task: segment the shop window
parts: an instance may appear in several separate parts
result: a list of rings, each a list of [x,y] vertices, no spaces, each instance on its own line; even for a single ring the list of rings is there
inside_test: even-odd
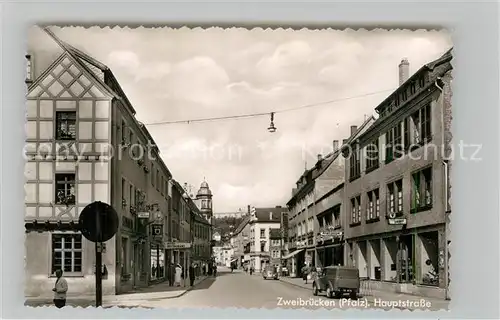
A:
[[[56,111],[56,140],[76,140],[76,112],[72,111]]]
[[[438,232],[434,231],[435,232],[429,232],[423,233],[419,235],[422,244],[421,257],[421,279],[420,283],[425,285],[438,286],[439,284],[439,263],[440,258],[439,256],[440,252],[438,244]]]
[[[54,233],[52,236],[52,273],[59,269],[64,271],[65,275],[69,276],[72,274],[78,274],[82,272],[82,234],[58,234]]]
[[[59,173],[54,176],[56,181],[55,188],[56,186],[55,195],[56,195],[55,202],[56,204],[75,205],[75,173]]]
[[[432,167],[430,167],[417,172],[412,174],[412,200],[411,209],[413,213],[420,211],[427,210],[432,208]]]
[[[398,259],[400,262],[400,271],[399,275],[401,283],[412,283],[415,278],[415,241],[416,235],[408,235],[406,236],[401,236],[400,241],[398,255]]]

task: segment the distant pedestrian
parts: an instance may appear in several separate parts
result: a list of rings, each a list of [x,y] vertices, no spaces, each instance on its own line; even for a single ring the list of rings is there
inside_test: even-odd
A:
[[[60,269],[56,271],[56,275],[57,279],[55,283],[54,287],[52,290],[54,293],[54,301],[53,299],[54,304],[57,308],[61,308],[65,306],[66,302],[66,296],[68,289],[68,285],[66,279],[62,277],[63,273],[64,272]]]
[[[171,263],[168,267],[168,276],[169,286],[173,286],[174,285],[175,273],[175,268],[173,263]]]
[[[178,263],[177,266],[175,269],[175,273],[174,286],[181,286],[181,282],[182,268]]]
[[[189,272],[190,286],[192,287],[194,286],[195,276],[195,269],[192,263],[189,268]]]

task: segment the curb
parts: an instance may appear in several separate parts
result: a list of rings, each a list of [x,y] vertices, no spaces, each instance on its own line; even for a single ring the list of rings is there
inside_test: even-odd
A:
[[[161,300],[178,298],[183,296],[192,290],[200,284],[206,280],[212,277],[208,276],[206,277],[198,282],[198,283],[191,287],[187,289],[183,292],[177,295],[173,296],[166,297],[164,298],[160,298],[162,297],[150,299],[151,300]]]
[[[280,279],[278,279],[280,282],[288,284],[305,290],[312,290],[312,285],[311,283],[311,288],[307,288],[303,286],[293,283]]]

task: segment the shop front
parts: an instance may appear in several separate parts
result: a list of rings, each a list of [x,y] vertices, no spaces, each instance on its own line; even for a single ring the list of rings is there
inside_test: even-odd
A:
[[[171,252],[171,260],[174,266],[180,265],[183,272],[184,278],[186,278],[188,273],[190,260],[190,253],[191,243],[187,242],[165,242],[165,248],[167,252]],[[183,281],[185,287],[187,285],[187,281]]]
[[[336,266],[344,266],[344,245],[343,232],[340,230],[336,230],[333,228],[325,228],[320,230],[317,239],[317,244],[316,248],[317,256],[316,265],[317,267]]]
[[[360,277],[370,279],[372,289],[405,293],[438,298],[445,298],[446,294],[447,273],[445,271],[445,249],[446,243],[445,239],[444,228],[435,228],[417,229],[367,237],[353,240],[349,239],[348,248],[350,262],[359,269]]]

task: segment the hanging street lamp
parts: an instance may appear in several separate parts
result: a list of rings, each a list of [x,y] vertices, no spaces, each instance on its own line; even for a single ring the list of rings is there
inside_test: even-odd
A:
[[[269,115],[271,115],[271,119],[270,126],[266,129],[271,133],[277,132],[276,131],[277,129],[274,124],[274,112],[273,112]]]

